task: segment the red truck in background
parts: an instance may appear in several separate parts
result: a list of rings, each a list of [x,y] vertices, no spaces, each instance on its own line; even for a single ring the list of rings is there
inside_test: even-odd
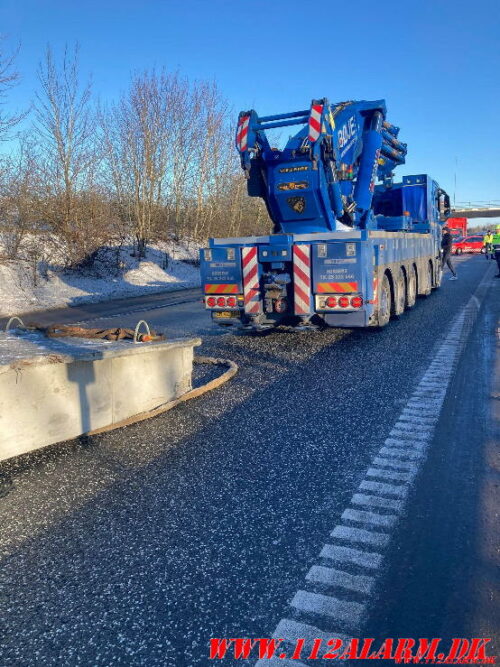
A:
[[[450,231],[454,239],[463,238],[467,237],[467,218],[463,217],[459,217],[455,218],[451,217],[447,219],[446,224],[450,229]]]

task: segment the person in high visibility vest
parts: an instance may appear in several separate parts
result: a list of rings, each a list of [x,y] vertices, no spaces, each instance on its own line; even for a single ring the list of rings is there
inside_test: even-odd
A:
[[[493,249],[493,233],[489,230],[485,235],[483,239],[483,248],[484,246],[486,260],[494,258]]]
[[[500,279],[500,225],[497,225],[495,232],[493,235],[492,243],[492,247],[497,264],[498,268],[498,273],[495,277]]]

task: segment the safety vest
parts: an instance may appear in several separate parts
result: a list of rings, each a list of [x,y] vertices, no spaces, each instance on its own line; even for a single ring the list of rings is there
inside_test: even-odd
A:
[[[483,245],[493,244],[493,234],[486,234],[484,237],[483,241]]]

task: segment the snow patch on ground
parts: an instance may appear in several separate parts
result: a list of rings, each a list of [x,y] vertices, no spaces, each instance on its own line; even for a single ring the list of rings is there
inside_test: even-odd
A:
[[[33,267],[26,261],[3,261],[0,265],[0,316],[8,316],[36,310],[103,301],[111,299],[200,286],[199,268],[194,265],[198,256],[199,245],[195,243],[185,243],[163,242],[148,248],[146,258],[140,261],[132,255],[132,246],[109,250],[115,259],[111,261],[96,262],[92,268],[65,272],[56,266],[39,264],[36,287],[33,278]]]

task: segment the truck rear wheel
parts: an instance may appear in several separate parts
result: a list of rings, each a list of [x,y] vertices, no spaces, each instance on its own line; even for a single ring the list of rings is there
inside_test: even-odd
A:
[[[400,268],[395,286],[395,307],[394,311],[396,316],[400,315],[404,312],[406,305],[406,282],[404,273],[402,268]]]
[[[427,297],[431,294],[434,284],[434,272],[432,262],[429,261],[428,265],[427,276],[427,285],[424,292],[423,292],[422,296]]]
[[[387,325],[390,319],[392,307],[392,300],[390,284],[387,274],[384,275],[380,285],[378,299],[379,306],[378,309],[378,327],[383,327]]]
[[[434,286],[434,290],[440,287],[442,282],[443,270],[440,259],[438,260],[436,264],[436,281]]]
[[[407,300],[406,304],[407,308],[413,308],[416,302],[417,290],[417,277],[416,268],[414,265],[410,270],[408,279],[407,296]]]

